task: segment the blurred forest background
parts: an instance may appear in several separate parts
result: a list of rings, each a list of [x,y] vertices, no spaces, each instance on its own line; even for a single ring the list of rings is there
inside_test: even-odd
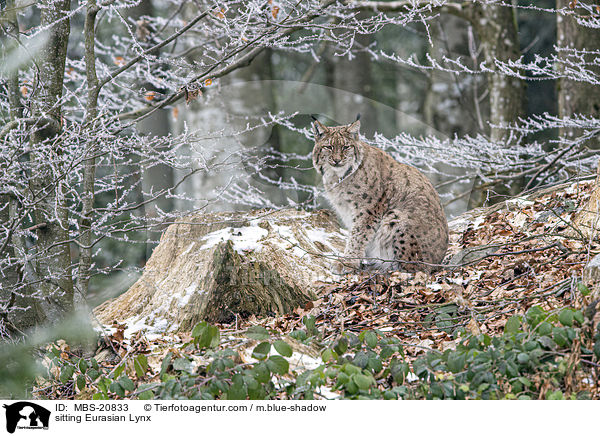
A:
[[[449,217],[536,187],[589,175],[595,168],[600,105],[598,79],[600,11],[594,3],[562,0],[466,1],[252,1],[54,0],[1,0],[0,9],[0,335],[8,339],[44,323],[55,324],[85,300],[91,307],[125,290],[138,276],[167,224],[186,212],[293,207],[309,209],[326,206],[318,191],[320,179],[311,166],[310,114],[316,114],[324,124],[350,123],[361,113],[363,139],[389,151],[396,159],[422,168],[438,188]]]

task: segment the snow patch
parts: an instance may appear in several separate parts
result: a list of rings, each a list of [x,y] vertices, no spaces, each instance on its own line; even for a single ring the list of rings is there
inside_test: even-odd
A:
[[[485,216],[478,216],[472,221],[473,229],[474,230],[478,229],[485,220]]]
[[[512,225],[517,228],[520,229],[523,227],[529,217],[525,214],[520,212],[517,212],[514,217],[512,221]]]
[[[442,284],[436,283],[428,283],[426,286],[426,287],[435,291],[439,291],[442,290],[443,287]]]
[[[191,251],[194,246],[196,242],[192,242],[180,255],[182,257],[186,255]]]
[[[222,242],[228,241],[232,241],[234,250],[242,255],[244,251],[254,250],[258,252],[261,248],[259,241],[268,235],[268,231],[256,225],[252,226],[248,226],[236,228],[229,227],[212,232],[203,237],[202,240],[207,242],[199,249],[208,249]]]
[[[522,208],[530,206],[534,204],[534,201],[532,201],[522,197],[519,197],[507,200],[506,199],[506,204],[509,205],[513,204],[520,208]]]
[[[418,381],[419,379],[419,378],[415,373],[411,372],[409,372],[406,377],[406,381],[410,383],[411,382]]]
[[[319,242],[326,246],[332,252],[336,251],[332,245],[330,241],[331,233],[328,233],[321,229],[307,229],[306,232],[309,239],[313,242]]]
[[[178,296],[174,296],[174,299],[179,299],[178,303],[179,307],[185,307],[188,303],[190,299],[191,296],[197,291],[198,287],[198,283],[194,283],[185,289],[183,294]]]

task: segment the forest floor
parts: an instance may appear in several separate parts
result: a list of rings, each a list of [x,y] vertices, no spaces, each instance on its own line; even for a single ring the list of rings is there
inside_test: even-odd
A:
[[[319,298],[287,315],[258,318],[237,319],[233,324],[217,325],[220,335],[218,348],[235,350],[235,363],[244,366],[258,362],[261,357],[251,350],[260,342],[259,338],[249,339],[242,333],[262,326],[273,336],[286,339],[295,351],[290,358],[290,374],[313,370],[333,358],[322,353],[328,346],[337,342],[343,332],[359,335],[366,330],[375,330],[378,338],[395,338],[402,347],[402,356],[411,369],[405,383],[418,383],[416,361],[429,353],[445,354],[449,366],[448,351],[456,350],[468,335],[483,338],[501,337],[509,331],[522,332],[524,348],[517,358],[521,364],[533,337],[537,347],[542,347],[546,356],[551,355],[560,376],[553,380],[532,368],[524,369],[498,389],[510,398],[511,392],[528,391],[531,398],[548,398],[550,392],[561,391],[566,398],[570,393],[587,392],[586,397],[600,399],[600,389],[597,376],[598,360],[592,352],[594,331],[599,320],[590,304],[594,295],[581,281],[584,266],[600,251],[600,244],[595,240],[588,240],[571,224],[578,208],[590,197],[593,182],[581,182],[557,189],[552,189],[475,212],[453,224],[448,258],[453,265],[432,275],[400,273],[348,275],[339,282],[320,284]],[[124,361],[143,353],[148,367],[136,375],[133,363],[124,369],[135,381],[159,382],[165,371],[165,356],[188,359],[192,373],[208,363],[201,355],[188,349],[194,335],[162,336],[140,332],[128,334],[126,326],[115,325],[104,346],[119,356],[100,363],[111,371]],[[89,398],[97,389],[88,385],[65,390],[45,381],[37,392],[44,398]],[[314,398],[336,398],[350,391],[339,384],[325,382]],[[318,335],[318,341],[307,341],[292,332],[308,328]],[[431,380],[444,380],[450,372],[446,366],[431,370]],[[549,321],[550,330],[544,334],[553,340],[543,340],[537,330],[543,320]],[[292,398],[288,392],[279,391],[270,397]],[[487,397],[475,390],[468,398]],[[431,392],[422,393],[413,397],[431,398]],[[379,378],[379,389],[385,389],[386,381]],[[108,391],[108,396],[119,397],[119,392]],[[581,318],[581,313],[592,317],[588,320]]]

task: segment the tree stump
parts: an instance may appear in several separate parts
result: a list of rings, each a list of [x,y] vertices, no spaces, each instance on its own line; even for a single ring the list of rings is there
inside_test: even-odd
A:
[[[596,179],[594,183],[593,190],[590,197],[587,201],[579,210],[575,215],[573,219],[573,226],[580,235],[589,240],[598,238],[600,227],[600,162],[599,162]]]
[[[212,322],[230,322],[237,315],[264,315],[289,312],[316,297],[315,291],[318,283],[332,281],[335,277],[331,269],[332,257],[343,250],[345,239],[333,214],[324,210],[312,213],[293,210],[272,211],[260,210],[247,213],[223,213],[191,215],[180,219],[168,227],[151,256],[140,279],[125,293],[100,305],[94,312],[102,324],[126,323],[130,332],[145,328],[158,333],[188,331],[201,320]]]

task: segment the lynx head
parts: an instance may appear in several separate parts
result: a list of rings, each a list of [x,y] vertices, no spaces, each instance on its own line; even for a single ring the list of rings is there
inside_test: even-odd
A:
[[[362,158],[362,149],[359,137],[359,131],[360,127],[359,114],[356,121],[350,124],[346,125],[331,127],[327,127],[315,119],[313,126],[315,145],[313,151],[313,165],[323,176],[327,170],[328,172],[332,171],[340,176],[346,173],[349,169],[353,169],[355,165],[359,165]]]

